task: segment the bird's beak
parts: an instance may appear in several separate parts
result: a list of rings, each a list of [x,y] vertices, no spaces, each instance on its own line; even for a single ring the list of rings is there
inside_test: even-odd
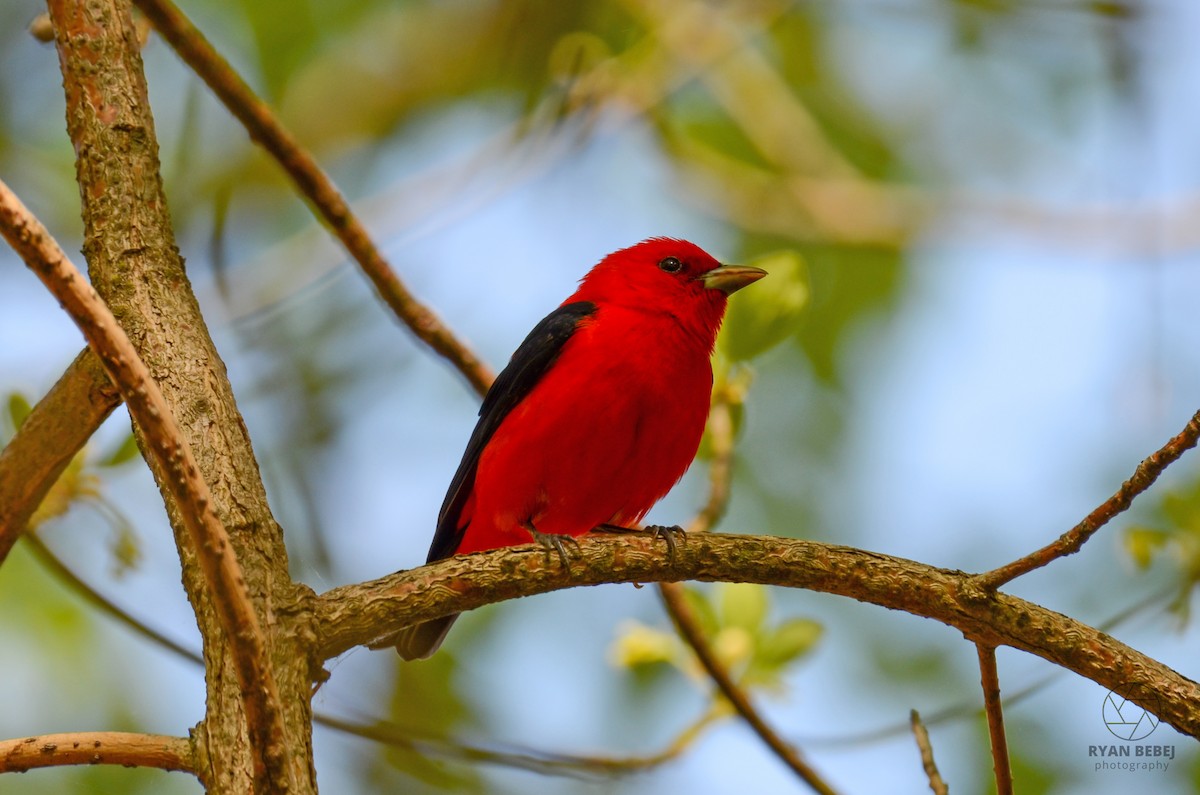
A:
[[[757,267],[736,265],[722,265],[709,271],[698,277],[703,283],[706,288],[719,290],[728,295],[766,276],[768,272]]]

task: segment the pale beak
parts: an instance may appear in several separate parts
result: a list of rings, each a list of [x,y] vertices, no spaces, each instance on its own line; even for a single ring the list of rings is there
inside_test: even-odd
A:
[[[728,295],[766,276],[768,271],[751,266],[731,265],[722,265],[697,277],[702,282],[706,288],[719,290]]]

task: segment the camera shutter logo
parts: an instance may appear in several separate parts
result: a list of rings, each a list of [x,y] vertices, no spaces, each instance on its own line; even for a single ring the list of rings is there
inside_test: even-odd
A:
[[[1155,714],[1114,692],[1110,692],[1106,695],[1103,705],[1103,718],[1106,726],[1113,735],[1123,740],[1130,741],[1142,740],[1150,735],[1158,726],[1159,720]]]

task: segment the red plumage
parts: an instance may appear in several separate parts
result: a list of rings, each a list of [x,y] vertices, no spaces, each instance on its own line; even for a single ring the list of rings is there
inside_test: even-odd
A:
[[[532,331],[488,392],[477,427],[444,502],[429,559],[531,542],[530,524],[541,534],[579,536],[602,524],[632,526],[683,476],[698,448],[709,408],[712,384],[710,358],[729,294],[766,274],[758,269],[722,265],[698,247],[683,240],[655,238],[608,255],[583,278],[577,291]],[[454,616],[408,628],[397,649],[407,659],[426,657],[437,649]]]

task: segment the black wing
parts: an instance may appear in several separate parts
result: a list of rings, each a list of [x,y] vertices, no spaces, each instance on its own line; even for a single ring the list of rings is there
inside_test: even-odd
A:
[[[472,489],[480,456],[485,446],[508,413],[525,398],[557,359],[566,343],[583,320],[596,312],[595,303],[583,301],[562,305],[539,322],[520,345],[488,391],[480,409],[478,422],[471,436],[459,466],[451,482],[439,514],[437,527],[429,552],[428,563],[454,555],[466,529],[460,523],[461,510]]]

